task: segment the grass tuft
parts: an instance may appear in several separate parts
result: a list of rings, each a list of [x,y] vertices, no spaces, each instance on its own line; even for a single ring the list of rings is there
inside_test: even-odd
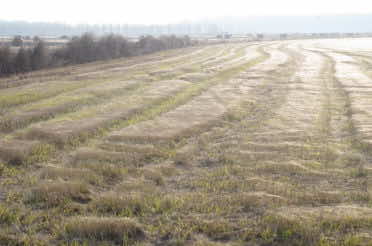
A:
[[[61,205],[72,201],[81,203],[85,203],[91,200],[91,193],[87,185],[83,183],[57,182],[46,182],[42,183],[31,189],[31,191],[26,195],[25,200],[26,203],[31,204],[40,205],[44,207],[53,207]]]
[[[143,240],[146,236],[145,232],[140,224],[135,221],[131,219],[125,218],[113,218],[105,217],[107,218],[89,217],[78,217],[72,219],[66,223],[63,234],[68,240],[81,240],[104,241],[111,241],[116,244],[125,245],[132,245],[137,241]]]

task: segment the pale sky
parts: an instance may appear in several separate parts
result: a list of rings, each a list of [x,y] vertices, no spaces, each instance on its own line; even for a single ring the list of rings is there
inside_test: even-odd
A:
[[[115,24],[162,24],[213,18],[231,16],[242,17],[262,15],[313,15],[336,14],[372,14],[372,0],[57,0],[16,0],[10,1],[2,0],[0,5],[1,9],[0,19],[5,20],[17,20],[58,22],[74,24],[106,24],[110,23]]]

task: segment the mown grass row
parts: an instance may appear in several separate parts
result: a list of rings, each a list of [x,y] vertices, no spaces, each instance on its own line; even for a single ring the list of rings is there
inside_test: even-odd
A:
[[[15,129],[22,128],[32,123],[49,119],[54,117],[57,115],[75,111],[86,106],[98,104],[111,98],[119,96],[123,96],[123,93],[127,94],[134,91],[140,87],[146,86],[144,85],[146,84],[138,82],[138,84],[119,89],[101,93],[97,91],[97,93],[91,93],[85,97],[80,95],[78,99],[72,97],[72,99],[63,93],[59,97],[61,98],[60,103],[55,97],[41,101],[37,103],[26,105],[22,108],[26,110],[24,114],[20,113],[20,115],[5,115],[0,121],[0,129],[5,132],[10,132]],[[160,80],[165,78],[158,76],[151,80]],[[103,82],[99,84],[103,85],[110,83],[116,83],[114,82]],[[166,64],[172,67],[178,64]],[[30,99],[29,94],[26,100]],[[11,97],[18,97],[16,95]],[[33,112],[26,112],[29,111]]]
[[[43,86],[32,85],[32,87],[28,89],[26,88],[20,91],[13,88],[7,89],[0,91],[0,112],[6,112],[10,110],[10,108],[21,105],[38,101],[39,100],[54,97],[60,94],[72,91],[78,89],[93,85],[98,85],[101,83],[110,82],[115,75],[118,80],[120,75],[110,74],[107,78],[103,78],[87,79],[83,81],[67,80],[59,81],[55,81]],[[160,61],[160,65],[167,66],[173,66],[181,64],[188,60],[182,56],[179,60],[171,61]],[[130,71],[133,73],[143,71],[144,67],[135,67]],[[124,77],[121,74],[120,79],[128,80],[132,78],[126,74]],[[151,71],[151,64],[143,66],[148,66]],[[127,73],[131,70],[126,70],[125,73]],[[48,86],[49,90],[44,87]]]
[[[0,132],[9,133],[15,130],[26,127],[32,123],[43,121],[56,117],[58,115],[74,112],[84,107],[97,105],[115,97],[121,97],[130,93],[133,93],[140,88],[144,86],[141,82],[133,85],[129,85],[122,88],[113,89],[113,90],[94,93],[87,93],[82,95],[66,96],[61,97],[61,102],[57,101],[57,97],[47,101],[43,101],[37,104],[31,105],[28,106],[29,110],[20,111],[14,114],[8,114],[0,119]]]
[[[111,130],[122,128],[141,121],[151,119],[160,114],[168,111],[186,102],[192,98],[199,95],[208,88],[219,83],[226,81],[234,75],[241,72],[258,63],[268,58],[268,55],[261,50],[261,56],[253,60],[239,66],[225,70],[216,74],[215,78],[209,79],[196,84],[193,84],[183,91],[161,102],[158,102],[152,106],[149,107],[140,112],[135,114],[127,120],[114,120],[108,124],[91,132],[82,132],[79,136],[69,139],[68,143],[66,147],[71,146],[75,147],[93,137],[101,137]],[[52,148],[47,144],[42,144],[40,148],[45,148],[49,150],[56,148]],[[39,159],[34,156],[33,159]],[[24,161],[28,163],[30,161],[26,160]],[[48,151],[42,152],[45,153]]]

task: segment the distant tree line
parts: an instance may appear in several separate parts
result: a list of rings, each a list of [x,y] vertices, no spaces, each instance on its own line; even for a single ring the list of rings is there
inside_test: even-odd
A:
[[[45,42],[39,39],[35,39],[33,47],[27,47],[22,46],[22,39],[18,36],[13,39],[12,44],[20,47],[17,52],[12,52],[10,45],[0,47],[0,76],[4,76],[19,73],[23,73],[50,67],[56,67],[68,65],[79,64],[101,60],[105,60],[117,58],[134,56],[146,54],[164,50],[186,47],[197,44],[187,36],[179,37],[173,35],[169,36],[161,36],[157,38],[150,36],[141,36],[137,42],[130,42],[121,35],[111,34],[103,36],[99,38],[90,33],[86,33],[81,36],[72,38],[67,44],[60,48],[54,49],[49,49]]]

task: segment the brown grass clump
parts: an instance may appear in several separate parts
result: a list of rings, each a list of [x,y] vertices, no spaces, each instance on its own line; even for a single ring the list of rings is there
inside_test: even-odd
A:
[[[315,206],[324,205],[338,204],[344,201],[346,197],[345,198],[345,194],[335,191],[336,192],[316,191],[309,192],[305,191],[303,192],[299,192],[295,194],[292,194],[292,200],[293,198],[295,204],[298,205],[311,205]]]
[[[27,160],[29,154],[32,150],[32,146],[33,147],[35,143],[30,142],[18,141],[5,141],[1,143],[0,144],[0,158],[4,161],[10,164],[15,165],[19,165],[23,163]]]
[[[82,183],[57,182],[46,182],[40,184],[33,188],[31,190],[26,198],[26,202],[32,204],[39,204],[43,205],[47,207],[53,207],[71,201],[82,203],[87,202],[91,200],[91,193],[87,185]]]
[[[53,148],[51,146],[35,141],[11,140],[7,141],[0,141],[0,159],[9,164],[14,165],[31,164],[35,162],[45,161],[52,152],[53,152]]]
[[[139,241],[145,239],[146,235],[141,225],[135,221],[131,219],[125,218],[112,218],[108,217],[104,218],[92,217],[77,217],[68,221],[65,226],[64,235],[67,239],[72,240],[79,240],[100,241],[109,241],[113,242],[118,245],[132,245],[135,241]]]
[[[101,178],[96,175],[93,171],[85,169],[72,168],[58,167],[46,167],[41,170],[40,174],[40,178],[42,179],[61,180],[66,181],[70,180],[77,181],[83,180],[91,184],[98,184],[101,182]]]
[[[243,193],[237,197],[235,202],[241,206],[242,207],[242,211],[247,212],[257,211],[264,208],[271,207],[277,207],[282,206],[287,204],[289,202],[284,198],[282,197],[277,195],[273,195],[265,192],[253,192],[249,193]]]
[[[280,163],[270,162],[259,164],[255,170],[256,173],[261,174],[268,174],[273,175],[277,174],[293,176],[297,175],[298,176],[303,176],[322,177],[326,174],[315,170],[312,170],[304,166],[300,163],[298,163],[294,161],[290,161],[285,163]]]
[[[147,194],[158,194],[161,190],[164,187],[154,185],[154,183],[149,181],[137,178],[132,178],[124,181],[117,187],[118,191],[128,193]]]
[[[127,194],[123,196],[118,193],[112,192],[102,196],[94,200],[89,204],[89,208],[94,212],[98,214],[109,215],[124,216],[128,217],[139,216],[144,216],[148,214],[162,214],[174,211],[180,205],[180,201],[173,197],[169,196],[165,196],[161,194],[156,193],[152,193],[142,194]]]
[[[264,217],[261,222],[262,228],[260,228],[259,236],[262,240],[263,245],[274,245],[278,246],[293,245],[319,245],[321,238],[321,234],[319,228],[312,225],[310,225],[303,221],[297,220],[293,220],[285,217],[274,215],[269,215]]]
[[[126,164],[131,165],[135,160],[136,156],[131,153],[112,152],[103,150],[99,150],[88,148],[80,148],[73,156],[73,162],[75,163],[82,162],[109,163]]]
[[[90,137],[98,132],[102,126],[110,120],[109,118],[101,118],[89,120],[63,121],[53,125],[44,123],[39,126],[32,127],[25,133],[24,138],[32,140],[41,140],[49,143],[54,144],[60,148],[62,148],[66,145],[73,145],[84,141]]]
[[[168,245],[189,245],[191,239],[198,235],[202,235],[214,241],[227,241],[233,238],[234,232],[237,228],[226,220],[222,219],[211,219],[209,220],[200,218],[196,216],[190,216],[171,224],[165,225],[163,233],[166,235],[162,238],[168,238],[168,243],[163,242],[163,244]]]
[[[113,143],[107,142],[103,142],[105,143],[99,144],[99,148],[103,150],[110,151],[119,152],[132,153],[134,152],[138,153],[152,155],[159,157],[166,157],[164,153],[159,150],[152,145],[140,144],[142,145],[131,144]]]
[[[82,148],[78,150],[73,156],[74,162],[106,162],[111,163],[124,164],[133,166],[137,166],[142,165],[148,162],[156,161],[157,159],[166,157],[166,154],[156,150],[157,149],[149,149],[147,152],[147,149],[134,149],[136,148],[129,149],[123,148],[121,152],[119,148],[113,151],[109,150],[104,150],[89,148]]]
[[[124,167],[120,167],[117,165],[109,163],[89,162],[83,162],[81,163],[75,163],[71,166],[74,167],[78,167],[90,170],[103,178],[105,183],[112,184],[122,180],[123,176],[128,173],[128,169]]]
[[[127,196],[121,196],[117,194],[112,193],[100,197],[93,201],[90,206],[92,210],[97,212],[100,214],[110,214],[118,216],[125,216],[129,217],[136,216],[140,215],[146,212],[146,202],[143,197],[131,195]]]
[[[271,213],[264,217],[261,223],[260,235],[268,245],[370,245],[368,244],[361,244],[362,241],[356,240],[357,238],[362,239],[360,236],[362,232],[370,230],[372,227],[371,209],[355,206],[325,206],[321,207],[310,208],[304,207],[289,207],[280,209],[274,213]],[[329,241],[330,237],[334,239]]]

